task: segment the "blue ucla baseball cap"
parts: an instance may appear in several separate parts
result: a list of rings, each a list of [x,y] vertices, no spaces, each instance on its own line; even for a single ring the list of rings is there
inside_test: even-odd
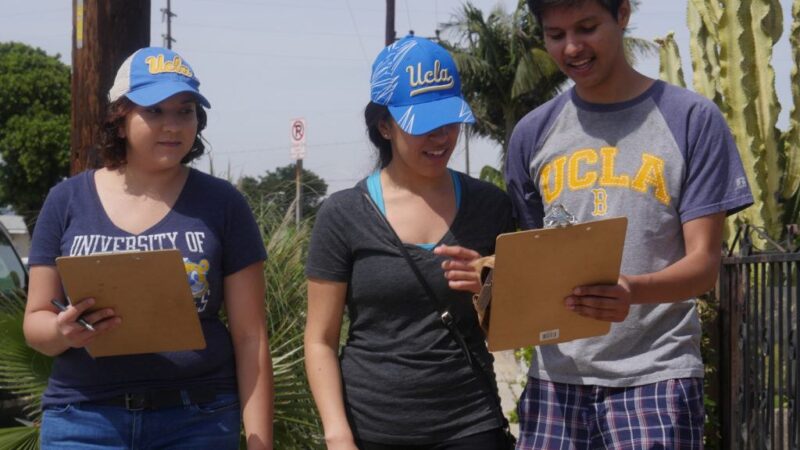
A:
[[[113,102],[124,96],[137,105],[146,107],[154,105],[176,94],[186,92],[192,93],[203,106],[210,108],[210,103],[199,91],[200,83],[188,62],[172,50],[160,47],[147,47],[136,51],[124,61],[118,71],[113,84],[108,94],[109,102]]]
[[[442,47],[430,40],[409,35],[385,48],[380,52],[372,66],[371,89],[371,101],[378,104],[386,105],[397,124],[407,133],[414,135],[422,135],[447,124],[458,123],[475,123],[471,109],[461,95],[461,85],[456,65],[448,52]]]

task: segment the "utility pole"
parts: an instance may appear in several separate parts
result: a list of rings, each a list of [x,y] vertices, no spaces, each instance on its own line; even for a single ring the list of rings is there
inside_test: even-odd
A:
[[[306,144],[306,123],[304,118],[292,119],[290,127],[291,144],[291,158],[295,160],[295,178],[296,184],[295,207],[295,212],[296,224],[299,225],[302,218],[303,192],[302,185],[303,159],[305,158]]]
[[[395,0],[386,0],[386,12],[385,35],[385,45],[387,46],[394,43],[396,37],[395,26]]]
[[[466,123],[463,126],[464,135],[465,155],[465,171],[468,176],[470,175],[470,170],[469,147],[469,132],[470,124]]]
[[[302,207],[303,203],[302,196],[302,179],[303,163],[303,159],[297,159],[296,162],[296,204],[296,223],[298,227],[302,219]]]
[[[97,142],[98,133],[107,109],[107,94],[112,84],[117,70],[123,61],[137,49],[148,46],[150,41],[150,0],[111,1],[103,0],[73,0],[73,27],[71,95],[72,99],[71,116],[71,173],[76,174],[86,169],[100,166]]]
[[[162,34],[162,38],[165,40],[163,46],[169,49],[173,48],[172,47],[172,43],[177,41],[172,38],[171,29],[171,19],[178,16],[171,12],[171,0],[167,0],[167,4],[166,8],[161,8],[162,16],[162,22],[166,19],[167,26],[167,30],[166,34]]]

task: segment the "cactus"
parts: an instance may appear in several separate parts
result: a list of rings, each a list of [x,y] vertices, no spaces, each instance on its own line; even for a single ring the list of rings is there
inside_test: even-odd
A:
[[[726,108],[722,100],[719,82],[720,66],[717,48],[718,44],[716,26],[720,11],[709,9],[713,7],[718,7],[718,4],[713,2],[707,6],[700,0],[692,0],[687,3],[687,21],[690,32],[694,39],[694,45],[690,46],[691,57],[693,68],[693,86],[696,91],[714,101],[724,113]]]
[[[713,100],[724,114],[735,138],[757,205],[738,214],[736,220],[764,228],[771,237],[780,239],[784,229],[783,225],[796,222],[800,211],[798,188],[800,182],[800,77],[796,64],[792,72],[793,106],[789,128],[784,134],[776,127],[781,108],[775,88],[775,73],[772,66],[773,47],[783,34],[783,10],[778,0],[689,0],[687,10],[687,23],[692,36],[690,48],[693,68],[693,86],[697,92]],[[678,52],[671,34],[657,42],[661,45],[662,65],[661,78],[683,86],[683,78]],[[794,0],[791,42],[795,65],[800,57],[800,0]]]
[[[686,87],[680,57],[679,49],[674,38],[674,33],[670,32],[664,39],[656,39],[656,43],[660,46],[660,78],[668,82],[682,87]]]
[[[784,154],[786,155],[784,179],[782,197],[787,198],[795,197],[789,214],[796,219],[800,210],[800,195],[797,194],[800,187],[800,69],[798,65],[800,61],[800,0],[795,0],[792,9],[793,24],[791,29],[790,40],[792,51],[792,59],[795,63],[791,73],[791,86],[793,102],[793,107],[789,116],[789,128],[782,138],[784,145]]]

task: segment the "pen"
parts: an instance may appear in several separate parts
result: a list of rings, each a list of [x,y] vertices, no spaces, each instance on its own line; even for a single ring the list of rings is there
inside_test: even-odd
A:
[[[80,317],[76,320],[81,326],[90,331],[95,331],[95,328],[84,319]],[[67,310],[67,306],[66,306],[56,299],[51,299],[50,303],[55,306],[61,311],[63,312]]]

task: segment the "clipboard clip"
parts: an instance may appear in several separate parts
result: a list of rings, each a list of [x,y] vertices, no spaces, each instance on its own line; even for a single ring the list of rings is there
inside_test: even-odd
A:
[[[568,212],[562,204],[556,203],[551,206],[543,220],[544,228],[561,228],[576,224],[577,222],[575,216]]]

